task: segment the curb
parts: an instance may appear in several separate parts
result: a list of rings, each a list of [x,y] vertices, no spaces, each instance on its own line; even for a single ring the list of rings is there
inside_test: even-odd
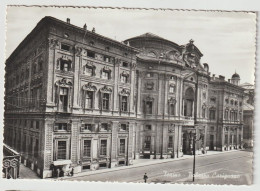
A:
[[[57,178],[57,180],[68,180],[72,178],[82,177],[85,176],[89,176],[98,174],[102,174],[117,171],[129,169],[132,169],[140,167],[149,166],[156,164],[160,164],[165,163],[182,160],[184,160],[188,159],[193,158],[193,155],[189,155],[186,157],[184,157],[167,160],[156,161],[151,163],[140,163],[140,165],[136,164],[137,165],[125,166],[119,167],[111,169],[104,169],[96,171],[92,171],[79,173],[75,175],[72,177],[67,177]],[[221,154],[233,152],[239,151],[241,150],[231,150],[229,151],[224,151],[226,152],[221,151],[214,153],[210,154],[206,154],[196,155],[196,157],[204,157],[208,156]]]

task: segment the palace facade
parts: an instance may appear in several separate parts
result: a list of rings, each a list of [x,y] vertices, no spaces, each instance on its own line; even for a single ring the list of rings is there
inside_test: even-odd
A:
[[[209,150],[217,150],[222,151],[242,148],[243,134],[243,109],[244,89],[239,86],[240,76],[235,73],[230,80],[226,81],[224,76],[210,75],[208,63],[201,64],[200,60],[203,55],[195,45],[193,40],[182,46],[150,33],[145,34],[119,42],[96,33],[94,29],[90,32],[85,24],[82,28],[71,24],[69,19],[65,22],[49,17],[44,17],[33,30],[20,44],[6,62],[4,143],[21,154],[22,162],[43,178],[51,176],[51,165],[61,166],[71,163],[74,167],[75,173],[87,170],[96,170],[102,168],[111,168],[122,165],[132,165],[134,160],[139,158],[158,159],[181,157],[185,154],[192,154],[192,140],[195,133],[197,138],[196,149],[196,154],[204,154]]]

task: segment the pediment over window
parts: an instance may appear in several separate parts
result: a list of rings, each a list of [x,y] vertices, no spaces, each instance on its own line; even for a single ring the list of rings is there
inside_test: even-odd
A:
[[[143,100],[146,101],[154,101],[154,98],[149,95]]]
[[[119,95],[125,96],[129,96],[130,95],[130,91],[129,91],[124,88],[119,92]]]
[[[111,69],[107,66],[105,66],[102,70],[102,71],[111,73]]]
[[[87,62],[85,65],[85,67],[93,69],[97,68],[96,67],[93,63],[94,62],[88,61]]]
[[[105,85],[104,87],[100,89],[100,92],[105,93],[112,93],[112,89]]]
[[[124,71],[120,74],[122,76],[129,77],[129,73],[128,73]]]
[[[210,110],[216,110],[216,107],[213,106],[208,109]]]
[[[172,97],[168,100],[169,103],[174,104],[176,103],[176,99]]]
[[[90,82],[87,84],[83,85],[82,89],[86,91],[96,91],[97,90],[96,86],[95,86]]]
[[[55,85],[56,83],[56,86],[66,87],[70,87],[73,86],[73,82],[72,84],[71,80],[64,78],[63,79],[56,81]]]

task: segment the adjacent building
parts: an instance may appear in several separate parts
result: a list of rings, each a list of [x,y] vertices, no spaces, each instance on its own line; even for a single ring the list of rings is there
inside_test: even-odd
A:
[[[208,63],[201,64],[200,60],[203,55],[195,45],[193,40],[182,46],[154,34],[148,33],[119,42],[96,33],[94,28],[90,32],[85,24],[82,28],[70,24],[69,18],[66,22],[50,17],[44,17],[6,61],[6,79],[4,143],[21,154],[23,163],[43,178],[52,176],[51,166],[62,166],[72,163],[76,173],[87,170],[96,170],[102,168],[111,168],[122,165],[131,165],[135,159],[143,158],[157,159],[181,157],[185,154],[192,154],[192,142],[195,134],[198,140],[196,144],[196,154],[204,154],[209,150],[218,150],[222,151],[242,148],[243,132],[243,109],[244,89],[239,86],[239,74],[233,74],[231,81],[225,81],[225,77],[221,76],[217,77],[210,75]]]

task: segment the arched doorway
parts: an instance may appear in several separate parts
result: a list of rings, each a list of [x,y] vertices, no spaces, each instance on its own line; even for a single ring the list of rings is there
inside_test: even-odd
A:
[[[192,117],[193,115],[194,100],[194,96],[195,94],[193,88],[189,87],[191,88],[189,88],[185,91],[184,98],[184,116]]]

